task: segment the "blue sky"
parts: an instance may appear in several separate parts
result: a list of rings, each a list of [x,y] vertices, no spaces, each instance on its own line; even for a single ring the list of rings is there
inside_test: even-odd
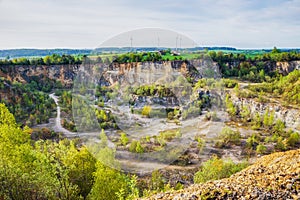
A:
[[[113,36],[123,32],[146,27],[154,27],[173,30],[192,38],[199,46],[230,46],[240,48],[272,48],[273,46],[291,48],[300,47],[300,0],[216,0],[212,1],[206,0],[154,0],[150,1],[134,0],[113,0],[107,1],[89,0],[0,0],[0,49],[15,48],[94,48]]]

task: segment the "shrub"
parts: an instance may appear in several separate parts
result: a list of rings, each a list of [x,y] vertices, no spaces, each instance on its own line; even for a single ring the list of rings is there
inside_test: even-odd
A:
[[[277,142],[275,146],[275,149],[281,151],[283,151],[287,149],[286,140],[285,141],[282,137],[278,137]]]
[[[164,189],[165,185],[165,181],[161,174],[158,170],[156,170],[152,172],[152,174],[150,186],[151,190],[158,191],[162,191]]]
[[[262,124],[261,119],[261,117],[259,113],[256,113],[253,118],[252,121],[252,127],[250,127],[254,130],[258,130],[257,129],[261,128]]]
[[[238,145],[240,142],[241,136],[239,131],[234,131],[228,127],[227,126],[223,128],[219,136],[220,141],[221,145],[222,146],[226,146],[232,144]]]
[[[265,146],[261,144],[259,144],[256,148],[256,152],[259,154],[264,154],[265,153],[267,149],[266,146]]]
[[[144,151],[144,149],[139,141],[134,140],[134,141],[131,142],[129,149],[130,152],[139,153],[143,153]]]
[[[174,118],[174,113],[173,112],[169,112],[168,115],[168,117],[166,117],[170,120],[173,120]]]
[[[274,112],[269,113],[269,110],[267,109],[263,117],[263,123],[266,128],[270,128],[273,124],[274,120]]]
[[[129,140],[125,133],[122,133],[120,139],[122,145],[125,146],[126,146]]]
[[[144,106],[142,111],[142,115],[148,117],[150,117],[150,113],[152,109],[151,106]]]
[[[165,141],[171,141],[172,139],[181,137],[181,131],[178,129],[171,129],[169,130],[161,131],[158,137],[159,138],[163,139]]]
[[[295,146],[296,143],[300,142],[300,137],[298,133],[297,132],[293,132],[293,134],[292,132],[287,140],[287,144],[291,147]]]
[[[234,117],[236,114],[237,110],[233,103],[229,98],[229,95],[226,95],[226,100],[225,100],[227,111],[231,117]]]
[[[247,138],[246,142],[246,146],[250,149],[255,149],[255,148],[258,144],[260,140],[260,138],[257,134],[253,134],[252,136]]]
[[[137,144],[138,141],[134,140],[133,140],[130,145],[129,150],[131,152],[135,152]]]
[[[144,151],[144,149],[139,141],[138,141],[136,145],[136,147],[135,152],[138,153],[143,153]]]
[[[245,168],[248,164],[245,162],[240,163],[236,164],[231,160],[226,160],[226,161],[221,159],[216,156],[214,156],[209,160],[205,162],[204,162],[200,170],[194,176],[194,182],[197,183],[202,183],[206,182],[210,180],[216,180],[229,177],[233,174],[238,172]]]
[[[228,88],[233,88],[237,86],[238,85],[237,81],[229,79],[222,79],[223,82],[225,87]]]
[[[202,138],[198,137],[196,139],[198,143],[198,147],[201,152],[205,146],[205,142]]]
[[[218,118],[216,112],[214,111],[212,112],[210,112],[206,113],[205,118],[206,120],[217,121],[220,119]]]
[[[284,132],[285,125],[283,121],[279,119],[280,120],[277,120],[275,125],[273,126],[272,131],[277,134],[282,135]]]
[[[242,118],[244,122],[247,122],[250,117],[251,112],[250,111],[248,107],[244,106],[243,105],[241,112],[240,113]]]

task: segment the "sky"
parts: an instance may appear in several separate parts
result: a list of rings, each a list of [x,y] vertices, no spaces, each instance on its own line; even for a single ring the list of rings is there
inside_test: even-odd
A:
[[[95,48],[100,46],[108,40],[121,33],[144,28],[155,28],[171,30],[191,39],[199,46],[227,46],[239,48],[271,48],[275,46],[279,48],[300,48],[300,0],[199,0],[104,0],[0,0],[0,49],[27,48]]]

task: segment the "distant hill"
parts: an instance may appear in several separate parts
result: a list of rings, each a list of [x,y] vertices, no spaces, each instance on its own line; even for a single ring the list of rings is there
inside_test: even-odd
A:
[[[63,55],[63,54],[68,55],[80,55],[78,54],[86,55],[90,54],[92,50],[90,49],[11,49],[7,50],[0,50],[0,58],[5,58],[9,57],[9,58],[28,57],[41,57],[54,54]]]
[[[29,57],[43,57],[49,55],[55,54],[62,55],[88,55],[92,54],[111,53],[123,53],[132,51],[145,52],[157,51],[159,49],[156,47],[119,47],[121,48],[113,47],[101,47],[103,48],[91,49],[14,49],[0,50],[0,59],[10,58]],[[195,47],[193,48],[183,49],[191,52],[207,50],[212,51],[223,51],[229,53],[229,52],[236,53],[253,53],[260,54],[270,52],[273,50],[271,49],[238,49],[231,47]],[[292,51],[300,52],[300,49],[291,49],[285,48],[287,49],[279,49],[283,52],[287,52]],[[160,47],[159,50],[163,50],[168,48]]]

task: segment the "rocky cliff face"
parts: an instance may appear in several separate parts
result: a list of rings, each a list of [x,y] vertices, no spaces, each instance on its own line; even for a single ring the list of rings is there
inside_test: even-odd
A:
[[[300,113],[299,109],[289,108],[287,108],[277,103],[262,103],[258,102],[254,99],[248,98],[238,98],[234,96],[232,96],[232,100],[234,104],[238,109],[238,110],[242,110],[243,105],[244,106],[248,107],[252,114],[254,113],[258,113],[262,116],[269,108],[269,112],[273,112],[273,110],[275,115],[274,118],[275,120],[279,119],[285,122],[286,126],[295,130],[297,129],[299,132],[300,124]]]
[[[63,86],[67,87],[71,87],[74,79],[77,73],[80,66],[81,65],[57,65],[47,66],[41,65],[43,66],[1,66],[0,69],[0,76],[12,82],[15,81],[23,83],[29,83],[33,76],[34,77],[38,77],[41,82],[44,78],[52,79],[50,80],[56,80],[61,82]]]
[[[284,75],[286,75],[290,73],[291,72],[296,69],[296,70],[300,70],[300,61],[293,61],[289,62],[276,62],[276,69],[278,69],[279,73],[280,73]]]
[[[113,84],[118,81],[127,84],[151,84],[155,82],[170,83],[168,82],[174,81],[173,78],[180,76],[189,77],[195,80],[197,80],[202,77],[201,71],[196,68],[191,62],[185,61],[162,61],[160,62],[148,62],[128,63],[122,64],[116,63],[112,63],[103,73],[106,80],[111,84]]]
[[[218,64],[208,59],[196,59],[198,60],[182,61],[172,61],[128,63],[123,64],[113,63],[108,66],[101,64],[96,64],[96,66],[100,67],[106,81],[112,84],[121,79],[122,81],[125,77],[129,82],[148,83],[152,82],[161,78],[165,75],[168,75],[175,72],[180,73],[184,76],[194,79],[195,81],[202,77],[210,77],[214,78],[221,77],[219,70]],[[0,66],[0,76],[12,81],[17,81],[23,83],[29,82],[32,76],[36,76],[41,78],[47,78],[60,81],[65,87],[71,87],[74,79],[79,70],[80,65],[55,65],[47,66],[41,65],[43,66]],[[296,69],[300,69],[300,61],[293,61],[289,62],[265,62],[267,70],[276,70],[285,75]],[[228,63],[229,67],[237,67],[239,63]],[[87,63],[87,68],[84,69],[92,70],[92,65]],[[96,71],[89,71],[89,73],[93,73]]]

